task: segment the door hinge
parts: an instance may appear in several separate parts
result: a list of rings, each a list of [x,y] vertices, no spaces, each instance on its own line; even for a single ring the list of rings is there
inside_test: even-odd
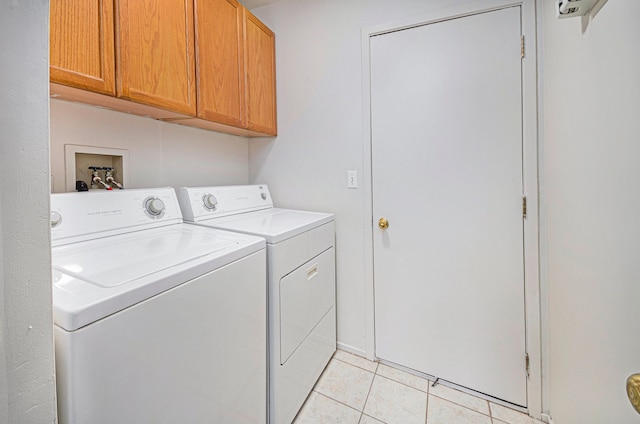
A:
[[[527,198],[528,197],[524,196],[522,198],[522,210],[523,218],[527,219]]]
[[[530,375],[530,359],[528,353],[526,353],[525,356],[526,368],[526,372],[528,378]]]
[[[521,58],[524,58],[525,56],[525,37],[523,34],[521,37]]]

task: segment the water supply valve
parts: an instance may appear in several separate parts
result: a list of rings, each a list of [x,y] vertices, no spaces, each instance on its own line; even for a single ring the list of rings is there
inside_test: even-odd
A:
[[[112,190],[112,187],[105,183],[99,175],[98,171],[103,169],[100,167],[89,167],[89,168],[92,172],[92,185],[91,183],[92,188],[103,188],[107,190]]]
[[[105,179],[108,184],[116,186],[119,189],[124,189],[123,185],[119,183],[115,180],[113,176],[113,172],[115,169],[110,167],[106,167],[102,169],[106,170],[105,171]]]

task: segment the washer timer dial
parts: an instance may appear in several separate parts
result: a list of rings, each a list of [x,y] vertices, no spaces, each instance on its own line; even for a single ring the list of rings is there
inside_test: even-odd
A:
[[[148,197],[144,202],[144,207],[147,213],[153,216],[158,216],[165,210],[165,206],[164,202],[160,199],[156,197]]]
[[[56,211],[51,211],[50,216],[51,227],[53,228],[57,226],[61,223],[62,219],[62,217],[60,213]]]
[[[206,208],[210,210],[214,210],[216,208],[217,204],[218,203],[216,198],[213,194],[209,193],[203,196],[202,200],[205,207]]]

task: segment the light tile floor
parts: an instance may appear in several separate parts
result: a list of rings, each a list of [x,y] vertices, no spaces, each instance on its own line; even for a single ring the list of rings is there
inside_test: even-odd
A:
[[[429,381],[421,377],[338,350],[330,362],[296,418],[294,424],[502,424],[541,424],[541,422],[519,412],[470,395],[442,385],[431,386]]]

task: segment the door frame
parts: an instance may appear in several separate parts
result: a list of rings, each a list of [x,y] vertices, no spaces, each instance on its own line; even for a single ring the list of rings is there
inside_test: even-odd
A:
[[[375,300],[374,295],[373,216],[372,155],[371,120],[370,37],[422,25],[435,23],[515,6],[521,6],[522,31],[525,41],[525,55],[522,61],[523,164],[523,190],[527,198],[527,218],[523,220],[524,250],[524,263],[526,350],[529,356],[529,377],[527,381],[527,409],[530,416],[540,419],[542,411],[542,383],[541,308],[539,253],[538,129],[536,0],[480,0],[418,16],[365,28],[361,32],[363,120],[363,175],[362,184],[364,203],[363,207],[365,278],[365,352],[368,359],[375,360]]]

